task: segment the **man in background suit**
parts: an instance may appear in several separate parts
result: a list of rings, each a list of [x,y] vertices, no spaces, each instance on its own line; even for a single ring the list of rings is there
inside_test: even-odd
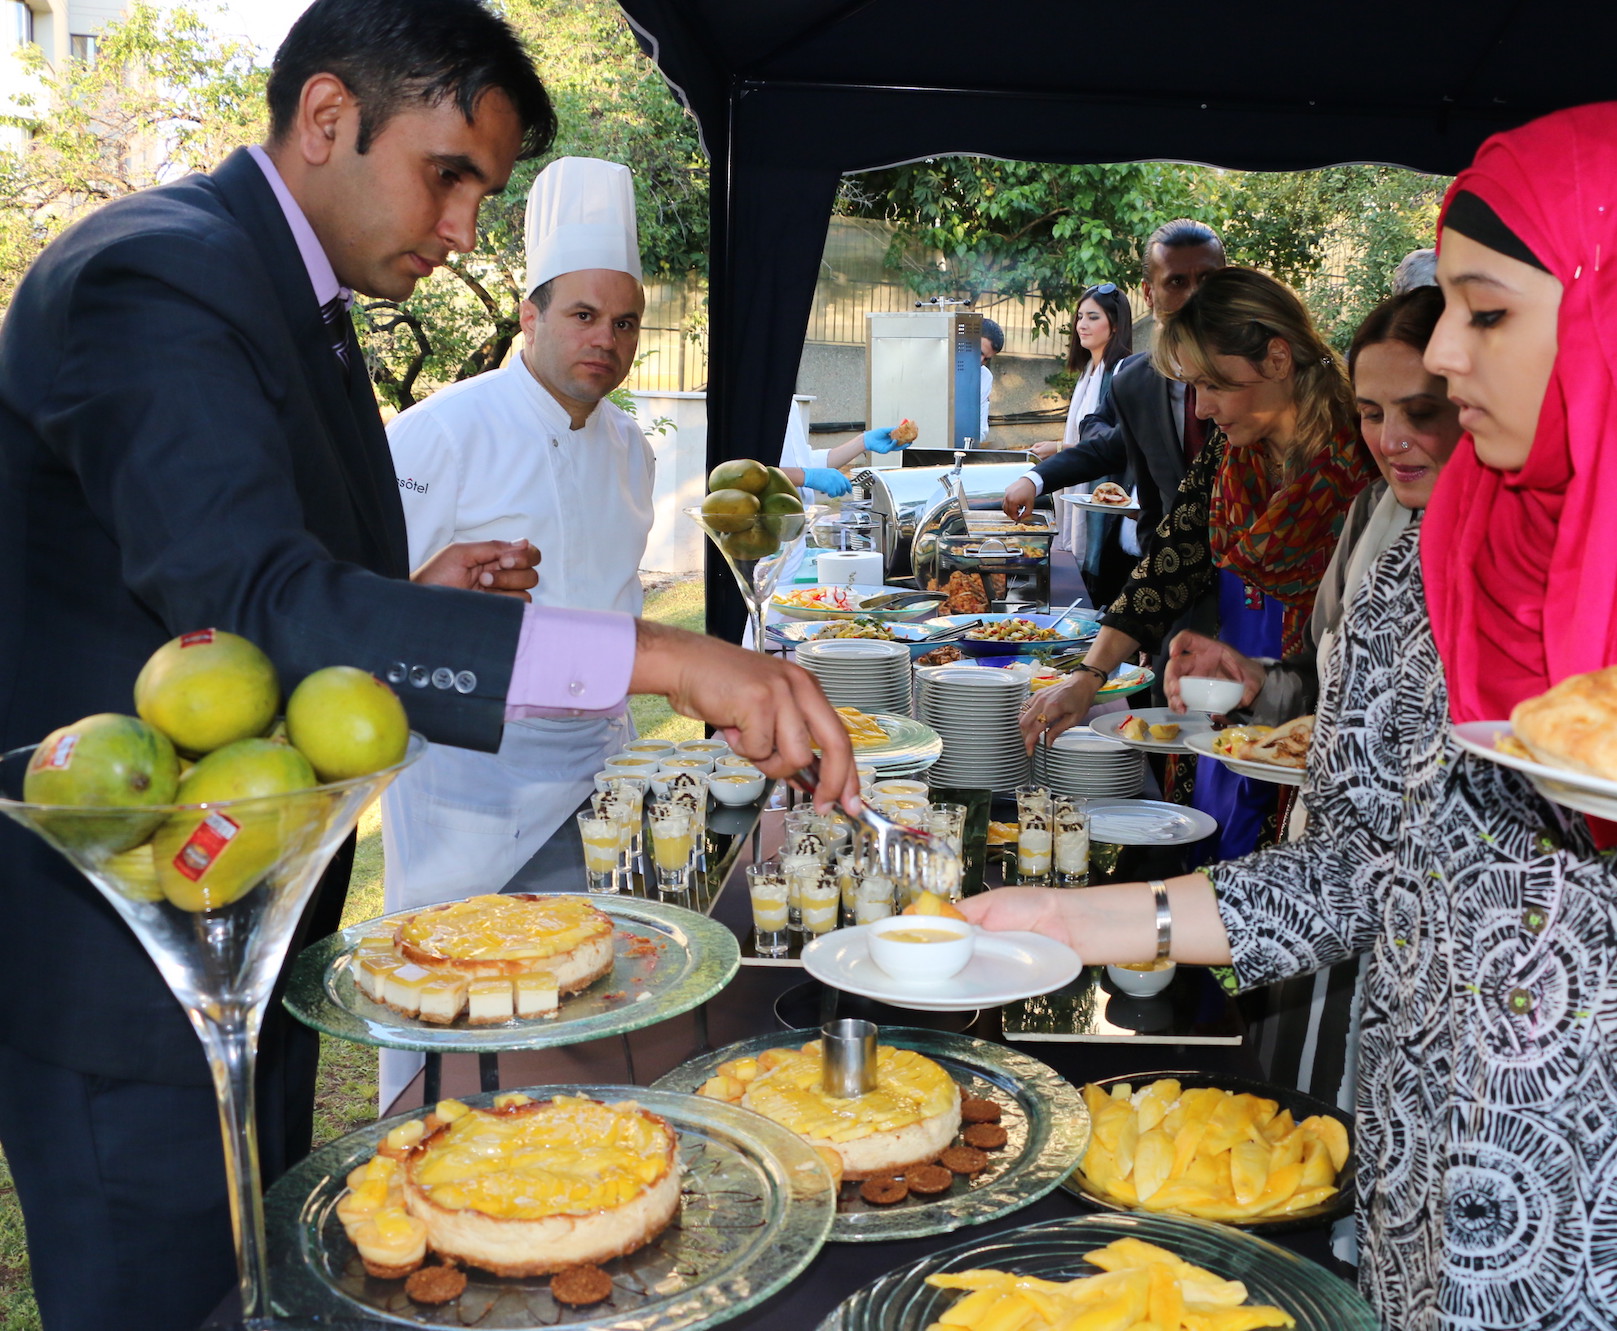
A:
[[[1123,360],[1115,371],[1107,404],[1083,421],[1079,443],[1046,459],[1007,488],[1003,510],[1018,521],[1030,512],[1038,495],[1122,472],[1138,491],[1141,512],[1135,522],[1143,547],[1171,505],[1187,464],[1205,437],[1184,384],[1160,376],[1144,351]],[[1223,247],[1218,235],[1202,223],[1180,218],[1160,226],[1146,242],[1142,291],[1146,304],[1159,318],[1177,312],[1205,275],[1226,265]]]
[[[108,204],[54,241],[19,287],[0,333],[0,749],[24,745],[91,712],[131,712],[133,680],[149,653],[177,633],[212,625],[248,636],[275,661],[285,691],[320,666],[353,664],[392,682],[417,729],[435,741],[493,750],[507,717],[610,712],[628,691],[666,693],[679,711],[725,728],[738,750],[780,775],[808,761],[810,733],[824,747],[825,790],[856,791],[845,730],[806,674],[722,643],[608,613],[522,605],[537,554],[523,542],[446,547],[410,576],[397,480],[346,306],[354,291],[399,300],[451,252],[474,247],[479,202],[503,187],[516,159],[543,152],[555,129],[549,101],[514,33],[476,0],[316,0],[282,44],[270,80],[271,138],[262,148],[239,150],[216,170]],[[235,1265],[214,1094],[197,1038],[150,960],[101,896],[46,844],[8,823],[0,831],[0,915],[6,923],[7,964],[0,968],[0,1137],[25,1213],[35,1287],[47,1331],[184,1331],[234,1285]],[[270,1004],[259,1067],[260,1148],[268,1180],[308,1151],[317,1042]],[[339,916],[350,861],[335,862],[305,920],[306,939],[330,930]]]

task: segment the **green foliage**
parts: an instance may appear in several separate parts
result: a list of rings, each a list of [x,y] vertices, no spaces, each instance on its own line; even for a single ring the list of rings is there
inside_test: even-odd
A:
[[[1034,323],[1042,335],[1061,328],[1085,286],[1109,280],[1134,286],[1141,278],[1143,240],[1160,224],[1181,216],[1203,221],[1223,234],[1231,261],[1265,269],[1301,290],[1335,344],[1344,346],[1364,314],[1387,293],[1392,270],[1407,251],[1431,244],[1436,212],[1446,180],[1391,167],[1350,166],[1298,173],[1240,173],[1180,164],[1061,165],[1011,162],[979,157],[948,157],[848,178],[839,200],[839,212],[886,219],[895,228],[887,261],[919,295],[1037,297]],[[917,248],[942,256],[935,268],[912,262]]]
[[[18,54],[36,90],[17,99],[15,113],[0,116],[0,123],[27,130],[33,138],[24,148],[0,152],[0,304],[6,303],[26,268],[51,239],[82,215],[105,202],[167,179],[216,165],[234,146],[262,137],[265,70],[255,65],[251,47],[217,38],[195,12],[181,7],[163,12],[143,1],[102,30],[93,62],[63,60],[53,71],[35,45]]]
[[[503,0],[501,9],[526,42],[555,105],[561,129],[549,155],[517,166],[505,192],[483,204],[480,247],[421,283],[408,302],[361,302],[362,335],[379,392],[402,410],[437,386],[492,369],[506,357],[519,332],[517,313],[525,267],[523,224],[526,196],[536,174],[550,161],[563,156],[593,156],[629,166],[634,174],[640,247],[646,275],[679,275],[705,266],[708,241],[707,170],[695,129],[651,62],[641,53],[621,11],[611,0]]]
[[[980,157],[935,158],[849,179],[839,202],[843,212],[884,218],[896,226],[887,264],[906,270],[906,280],[923,297],[939,294],[976,298],[986,293],[1042,299],[1033,319],[1040,333],[1047,334],[1086,286],[1109,280],[1130,285],[1138,280],[1141,240],[1160,222],[1180,215],[1209,219],[1219,214],[1221,197],[1215,176],[1200,168],[1164,163],[1071,166],[1007,161]],[[932,270],[904,265],[903,254],[917,246],[938,251],[944,263]]]

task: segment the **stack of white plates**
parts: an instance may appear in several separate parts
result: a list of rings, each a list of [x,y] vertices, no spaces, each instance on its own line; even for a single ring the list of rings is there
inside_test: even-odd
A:
[[[944,751],[927,774],[930,784],[1000,791],[1012,790],[1028,781],[1029,763],[1018,724],[1021,707],[1029,695],[1026,676],[1009,670],[950,665],[918,669],[918,716],[941,735]]]
[[[1087,726],[1071,728],[1048,746],[1041,744],[1035,747],[1032,769],[1034,781],[1060,793],[1084,799],[1125,799],[1137,796],[1144,785],[1145,763],[1143,752],[1120,742],[1101,737]]]
[[[854,708],[867,713],[910,715],[910,654],[906,644],[869,639],[833,639],[803,643],[796,648],[796,662],[815,676],[833,706]]]

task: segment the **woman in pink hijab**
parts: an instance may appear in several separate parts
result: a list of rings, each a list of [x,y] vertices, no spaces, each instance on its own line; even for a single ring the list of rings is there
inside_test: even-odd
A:
[[[1304,839],[1171,881],[1058,893],[1016,888],[968,899],[966,913],[988,928],[1034,928],[1073,944],[1090,963],[1172,958],[1228,966],[1242,988],[1365,956],[1356,1097],[1361,1285],[1387,1327],[1402,1331],[1617,1327],[1617,858],[1601,849],[1617,830],[1542,800],[1519,774],[1459,750],[1451,722],[1506,717],[1514,705],[1569,676],[1617,663],[1617,103],[1563,111],[1489,140],[1450,190],[1439,226],[1439,278],[1447,306],[1425,356],[1429,371],[1445,377],[1466,431],[1424,518],[1381,556],[1349,607],[1338,648],[1322,670],[1322,699],[1303,793],[1312,818]]]

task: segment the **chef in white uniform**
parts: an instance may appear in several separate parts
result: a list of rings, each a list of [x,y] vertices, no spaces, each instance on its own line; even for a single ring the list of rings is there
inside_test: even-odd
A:
[[[631,172],[624,166],[592,159],[564,158],[550,164],[534,181],[526,211],[527,278],[520,312],[524,347],[505,367],[450,386],[397,416],[387,428],[407,524],[412,568],[449,542],[494,538],[531,541],[543,557],[532,599],[541,605],[641,613],[639,566],[653,518],[653,452],[632,417],[605,399],[633,367],[644,303]],[[499,890],[557,833],[557,860],[576,833],[569,825],[605,759],[633,737],[626,716],[508,721],[497,755],[436,744],[384,794],[385,906],[390,911]],[[390,1097],[384,1068],[384,1106]]]

